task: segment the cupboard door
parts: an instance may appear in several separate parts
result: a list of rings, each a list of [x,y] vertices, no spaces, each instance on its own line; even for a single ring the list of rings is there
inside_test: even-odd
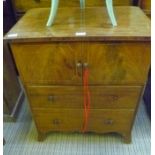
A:
[[[16,61],[17,67],[23,80],[25,83],[54,84],[72,84],[76,85],[81,84],[81,79],[82,81],[81,74],[82,70],[81,63],[81,48],[80,43],[26,43],[24,44],[12,44],[11,46],[14,57]]]
[[[90,75],[89,76],[89,83],[92,84],[99,84],[112,85],[116,84],[119,85],[123,84],[138,85],[144,85],[150,65],[150,44],[145,42],[140,43],[112,43],[90,42],[85,45],[85,48],[83,48],[85,54],[84,58],[87,65],[85,66],[89,68]]]

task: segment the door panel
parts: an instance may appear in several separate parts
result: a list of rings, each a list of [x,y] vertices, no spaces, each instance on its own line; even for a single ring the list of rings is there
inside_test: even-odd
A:
[[[150,44],[148,43],[123,43],[107,44],[98,42],[94,43],[90,42],[85,45],[85,48],[83,48],[85,55],[84,57],[85,61],[88,65],[89,71],[90,71],[89,80],[89,84],[104,84],[108,85],[115,84],[120,85],[118,84],[142,85],[145,83],[150,65]]]
[[[81,61],[82,58],[81,53],[81,48],[80,43],[34,43],[32,44],[29,43],[25,44],[12,44],[11,46],[15,60],[16,60],[17,67],[25,83],[34,83],[55,84],[72,84],[76,85],[81,84],[81,75],[82,69],[81,67],[76,65]]]

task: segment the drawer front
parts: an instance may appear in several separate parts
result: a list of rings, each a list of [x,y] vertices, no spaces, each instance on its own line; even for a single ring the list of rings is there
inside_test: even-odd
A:
[[[117,110],[109,109],[105,110],[101,109],[99,110],[91,110],[90,113],[88,129],[87,129],[88,131],[101,132],[115,132],[113,131],[121,132],[130,131],[131,128],[134,115],[134,110]]]
[[[48,87],[50,86],[44,87],[46,86],[35,87],[29,86],[31,87],[27,87],[27,92],[29,97],[30,103],[32,108],[83,108],[83,92],[82,87],[74,86],[54,86]]]
[[[11,46],[16,63],[21,76],[25,83],[32,83],[55,84],[53,85],[60,84],[72,84],[76,85],[80,83],[81,85],[81,74],[82,70],[80,66],[78,66],[78,65],[82,58],[81,57],[81,47],[79,43],[30,43],[27,43],[23,44],[12,44]]]
[[[59,86],[30,86],[26,88],[28,89],[27,90],[31,105],[32,108],[83,108],[83,87],[77,86],[63,86],[65,87]],[[134,109],[137,105],[139,101],[139,96],[140,98],[141,94],[142,87],[137,86],[129,87],[131,86],[126,87],[122,86],[90,86],[91,101],[90,106],[91,109],[110,108],[110,109],[121,108],[132,108]]]
[[[82,127],[83,117],[83,110],[79,110],[73,109],[75,110],[65,109],[38,109],[34,109],[33,111],[33,115],[38,129],[42,132],[55,131],[81,131]]]
[[[49,0],[26,0],[28,1],[22,0],[16,0],[14,1],[15,5],[17,11],[26,11],[32,8],[35,8],[50,7],[51,1]],[[80,4],[79,0],[69,0],[71,1],[65,0],[63,0],[58,3],[60,3],[59,6],[62,7],[79,7],[80,5]],[[105,3],[101,0],[87,0],[86,2],[86,6],[103,6]],[[114,5],[132,5],[132,0],[114,0]]]
[[[100,86],[92,87],[90,87],[91,99],[90,108],[95,109],[106,109],[104,108],[111,109],[121,109],[119,108],[126,109],[135,109],[139,101],[141,95],[142,89],[142,87],[136,86]]]
[[[144,85],[147,78],[149,67],[150,69],[150,43],[137,43],[139,42],[133,43],[111,43],[107,44],[100,42],[95,43],[89,42],[86,46],[84,50],[85,51],[85,63],[87,63],[90,72],[89,79],[89,84],[95,84],[104,85],[102,84],[114,85],[112,84],[119,85],[125,84],[134,85]]]
[[[84,120],[83,113],[83,109],[73,109],[75,110],[67,109],[42,109],[38,110],[34,109],[33,112],[34,118],[39,131],[43,132],[54,131],[76,131],[81,132],[82,130]],[[105,132],[121,132],[130,131],[134,114],[134,110],[114,110],[110,109],[106,110],[100,110],[91,110],[90,113],[89,121],[86,132],[87,131],[98,132],[104,133]]]

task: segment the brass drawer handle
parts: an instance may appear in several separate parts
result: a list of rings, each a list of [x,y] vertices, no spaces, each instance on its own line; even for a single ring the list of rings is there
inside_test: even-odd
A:
[[[52,122],[52,124],[56,125],[60,125],[61,124],[61,120],[57,119],[54,119]]]
[[[109,119],[108,119],[104,121],[104,124],[109,125],[111,125],[115,122],[113,120]]]
[[[51,96],[48,96],[48,101],[50,102],[54,102],[55,97],[53,95],[49,95]]]

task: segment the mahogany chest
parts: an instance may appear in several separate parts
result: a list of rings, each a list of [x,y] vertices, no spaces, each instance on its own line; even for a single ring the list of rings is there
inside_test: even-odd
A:
[[[45,27],[49,12],[49,8],[41,8],[29,10],[10,31],[4,38],[11,50],[18,70],[28,97],[29,102],[38,133],[38,140],[43,140],[46,134],[51,131],[72,132],[94,132],[99,133],[116,132],[120,134],[124,137],[125,142],[130,142],[132,128],[141,96],[142,95],[150,65],[150,21],[138,7],[115,7],[115,12],[118,24],[118,27],[112,27],[104,7],[88,7],[84,12],[80,12],[80,8],[59,8],[53,27]],[[86,99],[90,106],[86,106]],[[86,128],[83,130],[83,125]]]

